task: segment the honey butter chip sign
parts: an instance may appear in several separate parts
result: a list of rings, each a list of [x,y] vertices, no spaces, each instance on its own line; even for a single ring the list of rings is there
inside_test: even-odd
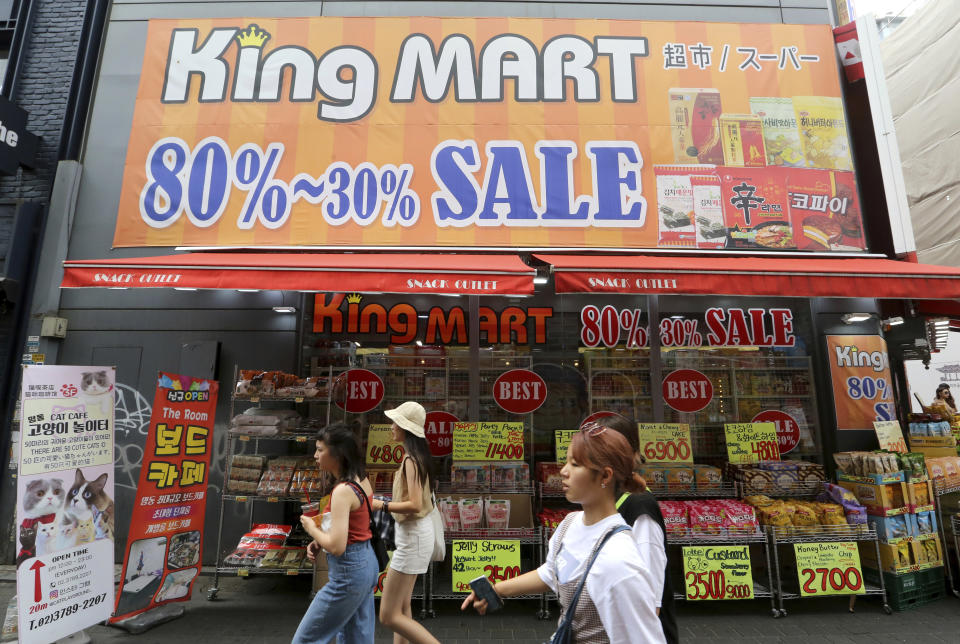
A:
[[[452,453],[453,433],[453,427],[460,420],[450,412],[434,411],[426,413],[424,428],[430,451],[432,456],[437,457],[447,456]]]
[[[501,374],[494,383],[493,396],[498,405],[506,411],[515,414],[530,414],[544,404],[547,394],[546,382],[535,372],[525,369],[514,369]]]
[[[769,422],[761,422],[759,423],[730,423],[724,424],[728,458],[731,463],[753,463],[768,460],[780,460],[780,455],[775,423]]]
[[[366,369],[350,369],[337,377],[334,383],[333,397],[337,406],[351,413],[362,413],[373,410],[382,402],[384,394],[384,383],[378,375]]]
[[[160,373],[144,450],[138,485],[128,534],[121,581],[112,622],[121,621],[162,604],[189,600],[193,585],[200,571],[206,502],[218,388],[217,381]]]
[[[788,453],[797,447],[800,437],[800,430],[799,425],[794,417],[780,410],[766,410],[757,414],[751,421],[752,423],[771,422],[775,424],[778,443],[778,448],[781,455]]]
[[[688,369],[680,369],[672,372],[665,377],[662,384],[664,402],[676,411],[691,413],[704,409],[713,400],[713,386],[709,378],[699,371]]]
[[[907,453],[909,450],[906,445],[901,427],[898,421],[895,420],[891,421],[875,421],[873,425],[878,438],[879,445],[881,449],[894,452]]]
[[[453,427],[453,461],[483,461],[522,460],[524,456],[524,440],[523,423],[487,422],[458,422]]]
[[[644,423],[639,423],[638,426],[640,450],[647,462],[666,462],[693,463],[693,458],[691,444],[690,428],[688,424]]]
[[[516,577],[520,575],[520,541],[514,540],[454,540],[452,544],[452,591],[456,593],[467,593],[472,592],[468,582],[481,576],[485,576],[493,583]]]
[[[753,598],[753,581],[749,545],[705,545],[682,547],[685,590],[687,600],[729,600]]]
[[[23,368],[21,398],[21,424],[16,509],[18,625],[19,641],[26,643],[52,642],[109,618],[112,606],[114,549],[114,403],[115,367],[98,367],[28,365]]]
[[[374,424],[369,426],[365,461],[367,465],[397,465],[401,463],[405,454],[405,449],[402,443],[392,440],[392,425],[382,424]]]
[[[823,542],[823,543],[794,544],[801,596],[813,596],[865,594],[857,542]]]

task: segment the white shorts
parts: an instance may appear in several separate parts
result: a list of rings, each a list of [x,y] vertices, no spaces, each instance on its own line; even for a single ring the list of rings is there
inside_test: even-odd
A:
[[[432,558],[434,543],[434,538],[432,520],[429,515],[420,519],[395,523],[395,541],[396,549],[391,560],[389,567],[401,573],[417,575],[425,573]]]

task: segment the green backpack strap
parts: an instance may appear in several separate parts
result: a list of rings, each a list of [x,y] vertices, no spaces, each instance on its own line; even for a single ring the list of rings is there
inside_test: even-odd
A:
[[[619,511],[620,506],[629,498],[630,494],[629,493],[625,493],[621,495],[621,496],[617,501],[615,506]]]

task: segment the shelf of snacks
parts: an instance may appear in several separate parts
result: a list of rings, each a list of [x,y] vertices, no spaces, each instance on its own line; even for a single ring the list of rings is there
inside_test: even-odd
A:
[[[877,539],[877,531],[868,525],[860,524],[855,525],[847,524],[842,525],[788,526],[782,527],[770,525],[765,528],[773,539],[774,543],[783,544],[856,541],[872,541]]]
[[[708,486],[694,489],[689,488],[687,489],[672,487],[667,484],[648,484],[648,491],[658,498],[669,499],[680,499],[721,498],[726,499],[739,497],[739,491],[737,485],[732,482],[722,482],[717,484],[712,484]]]

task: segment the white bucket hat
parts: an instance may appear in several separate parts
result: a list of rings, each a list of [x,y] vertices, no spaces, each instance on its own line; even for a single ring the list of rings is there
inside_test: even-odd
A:
[[[411,401],[407,401],[395,408],[384,411],[385,415],[403,429],[420,438],[425,438],[425,433],[424,426],[426,413],[424,408],[421,404]]]

